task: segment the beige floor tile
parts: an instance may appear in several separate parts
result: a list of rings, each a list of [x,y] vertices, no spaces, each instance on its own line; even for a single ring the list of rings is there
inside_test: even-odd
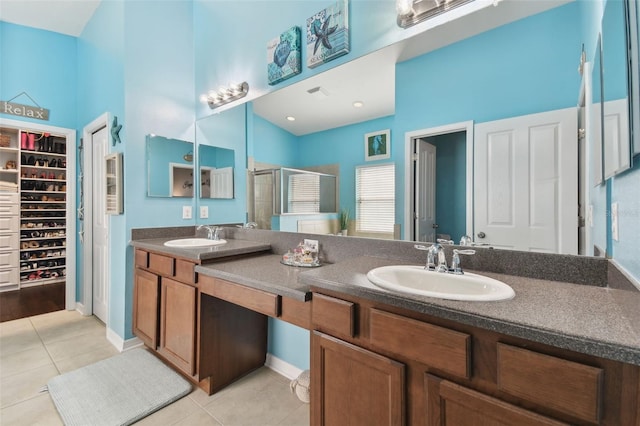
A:
[[[209,426],[222,426],[222,424],[204,410],[202,408],[198,408],[195,412],[190,415],[182,420],[174,424],[176,426]]]
[[[101,332],[95,332],[54,341],[46,344],[46,347],[50,354],[54,362],[58,362],[63,359],[75,357],[80,355],[102,350],[107,351],[114,346],[106,339],[104,328]]]
[[[288,385],[273,377],[268,372],[258,371],[230,388],[227,393],[207,404],[204,409],[225,425],[241,426],[270,425],[277,425],[303,404],[291,393]]]
[[[42,342],[37,333],[29,323],[28,327],[22,325],[7,332],[7,335],[0,337],[0,356],[4,356],[10,354],[27,350],[35,347],[42,346]]]
[[[45,348],[41,343],[40,345],[32,347],[24,351],[0,355],[0,377],[4,378],[11,375],[20,373],[47,365],[53,365],[53,362]]]
[[[119,354],[119,351],[111,345],[108,347],[85,353],[80,354],[76,356],[59,359],[55,363],[61,374],[78,369]]]
[[[278,426],[310,426],[310,404],[304,404],[295,410],[281,422],[280,422]]]
[[[197,405],[193,400],[187,397],[185,397],[165,407],[136,423],[136,425],[147,425],[151,426],[164,425],[172,425],[182,420],[197,412],[203,412],[202,408]]]
[[[33,330],[33,326],[28,318],[23,318],[15,320],[3,322],[0,323],[0,338],[10,337],[16,334],[21,333],[27,330]]]
[[[61,324],[68,323],[81,320],[84,318],[90,318],[84,316],[77,311],[59,310],[61,311],[56,311],[31,317],[29,318],[33,325],[37,329],[41,329],[54,326]]]
[[[4,426],[22,426],[26,425],[56,426],[63,424],[49,395],[46,393],[0,410],[0,423]]]
[[[211,402],[232,392],[241,392],[244,390],[250,390],[252,389],[259,390],[267,386],[279,375],[268,368],[262,367],[250,373],[237,381],[214,394],[209,396],[205,392],[198,388],[193,391],[189,396],[191,398],[199,405],[203,407],[211,403]]]
[[[4,408],[8,406],[34,397],[39,395],[41,388],[43,388],[51,378],[58,375],[57,369],[52,365],[48,365],[40,367],[6,377],[2,378],[0,385],[0,408]]]
[[[65,318],[65,321],[55,321],[52,323],[45,323],[35,322],[34,327],[42,340],[45,344],[87,334],[98,334],[105,335],[105,328],[103,324],[93,316],[82,316],[76,313],[75,317]]]

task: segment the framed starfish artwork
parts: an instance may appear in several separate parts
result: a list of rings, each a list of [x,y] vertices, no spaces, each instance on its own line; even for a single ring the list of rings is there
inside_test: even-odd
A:
[[[350,51],[349,38],[348,0],[339,0],[339,1],[315,14],[307,19],[307,67],[313,68],[346,54]]]
[[[300,73],[301,71],[301,31],[298,26],[294,26],[281,34],[280,36],[275,38],[268,42],[267,47],[267,73],[269,85],[274,85]]]

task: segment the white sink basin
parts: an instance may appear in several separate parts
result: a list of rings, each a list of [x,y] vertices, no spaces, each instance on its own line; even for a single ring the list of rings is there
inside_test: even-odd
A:
[[[181,239],[176,239],[165,242],[164,245],[168,247],[185,248],[194,248],[214,246],[225,244],[227,241],[223,239],[217,240],[212,240],[205,238],[185,238]]]
[[[380,287],[391,291],[432,297],[444,299],[466,301],[494,301],[512,299],[515,295],[513,289],[508,285],[500,281],[487,277],[467,272],[462,275],[435,272],[425,270],[423,266],[403,265],[395,265],[376,268],[368,272],[367,277],[372,283]]]

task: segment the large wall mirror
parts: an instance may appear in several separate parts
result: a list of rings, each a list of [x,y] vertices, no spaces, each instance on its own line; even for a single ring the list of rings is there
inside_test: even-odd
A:
[[[431,52],[417,52],[415,44],[390,46],[253,100],[246,109],[246,120],[237,125],[246,133],[246,139],[236,145],[236,157],[241,155],[247,168],[253,170],[256,163],[267,168],[285,167],[316,171],[323,166],[332,167],[339,182],[339,209],[348,208],[353,218],[357,209],[355,197],[355,167],[387,163],[395,164],[396,199],[395,214],[397,227],[407,227],[405,196],[411,198],[407,163],[408,141],[404,135],[419,130],[469,122],[473,125],[576,106],[582,80],[576,70],[580,49],[578,7],[574,1],[561,6],[497,28]],[[466,224],[478,214],[473,208],[473,196],[484,183],[473,179],[466,165],[474,150],[467,140],[460,140],[456,149],[440,151],[450,157],[439,163],[441,169],[457,167],[455,174],[437,181],[436,191],[461,201],[443,214],[451,216],[463,215],[458,222]],[[390,129],[391,152],[388,159],[368,162],[365,157],[363,139],[366,133]],[[243,203],[234,214],[243,221],[251,191],[247,186],[247,176],[242,176],[235,184],[244,193],[235,195]],[[462,231],[439,228],[437,232],[458,240],[462,232],[470,234],[477,240],[473,226],[464,225]],[[208,123],[217,119],[214,115],[198,121],[202,129],[212,127]],[[196,141],[198,145],[213,133],[197,131]],[[540,207],[535,214],[554,215],[556,210]],[[606,235],[605,224],[598,222],[595,226],[604,228],[590,231]],[[530,28],[550,28],[533,37]],[[571,20],[578,22],[564,33],[562,28]],[[593,254],[592,249],[584,248],[577,254]],[[577,200],[578,182],[570,199]],[[364,107],[354,108],[354,101],[364,102]],[[245,111],[244,105],[229,110]],[[287,121],[287,116],[295,116],[295,121]],[[325,108],[319,113],[315,106]],[[578,231],[572,227],[577,240]]]
[[[627,15],[625,8],[626,3],[622,1],[607,1],[605,7],[602,20],[602,82],[603,100],[602,105],[603,111],[604,171],[605,179],[631,168],[632,163],[632,148],[630,134],[629,63],[626,19]]]
[[[151,134],[146,136],[147,196],[152,197],[179,197],[192,198],[194,194],[194,143]]]

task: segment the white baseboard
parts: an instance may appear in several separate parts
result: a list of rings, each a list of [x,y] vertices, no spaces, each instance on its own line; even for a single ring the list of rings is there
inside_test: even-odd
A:
[[[268,353],[266,356],[265,366],[286,377],[292,380],[298,377],[303,370],[300,369]]]
[[[119,335],[109,328],[108,327],[106,335],[107,339],[119,352],[123,352],[143,345],[143,343],[140,339],[136,337],[126,340],[122,339]]]

